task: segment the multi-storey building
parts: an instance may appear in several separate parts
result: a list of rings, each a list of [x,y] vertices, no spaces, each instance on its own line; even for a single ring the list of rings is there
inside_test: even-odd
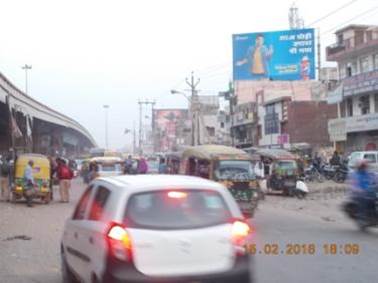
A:
[[[365,150],[376,149],[378,145],[378,26],[356,25],[350,25],[336,32],[336,43],[327,48],[327,60],[337,62],[339,71],[340,81],[340,85],[333,91],[329,93],[329,103],[336,103],[338,106],[338,118],[330,120],[328,124],[328,129],[331,139],[339,151],[348,153],[357,150]]]

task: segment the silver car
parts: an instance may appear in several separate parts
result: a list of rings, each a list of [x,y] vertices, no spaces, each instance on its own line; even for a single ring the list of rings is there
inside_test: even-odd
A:
[[[239,209],[232,196],[225,187],[217,183],[194,177],[167,175],[129,175],[95,179],[84,192],[71,218],[66,223],[61,244],[62,272],[64,282],[124,282],[233,282],[244,283],[251,282],[250,258],[245,249],[246,240],[251,234],[250,225],[245,222]]]

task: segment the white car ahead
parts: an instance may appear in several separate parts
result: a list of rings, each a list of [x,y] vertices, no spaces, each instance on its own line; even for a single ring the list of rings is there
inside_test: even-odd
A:
[[[61,244],[61,251],[63,282],[216,282],[231,282],[244,283],[251,282],[250,262],[251,260],[244,247],[247,240],[251,235],[251,228],[245,221],[234,199],[225,187],[217,183],[194,177],[167,175],[131,175],[95,179],[83,194],[72,216],[66,223]]]

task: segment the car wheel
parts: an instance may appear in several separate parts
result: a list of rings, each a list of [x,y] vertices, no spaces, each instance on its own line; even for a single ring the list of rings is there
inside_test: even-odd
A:
[[[61,255],[61,264],[62,282],[65,283],[78,283],[78,282],[73,274],[69,268],[64,254],[63,252]]]

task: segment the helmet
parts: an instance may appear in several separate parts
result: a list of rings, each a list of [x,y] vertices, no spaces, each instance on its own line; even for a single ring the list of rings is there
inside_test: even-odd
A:
[[[359,170],[365,170],[367,169],[369,165],[368,160],[364,159],[360,160],[356,163],[356,168]]]

